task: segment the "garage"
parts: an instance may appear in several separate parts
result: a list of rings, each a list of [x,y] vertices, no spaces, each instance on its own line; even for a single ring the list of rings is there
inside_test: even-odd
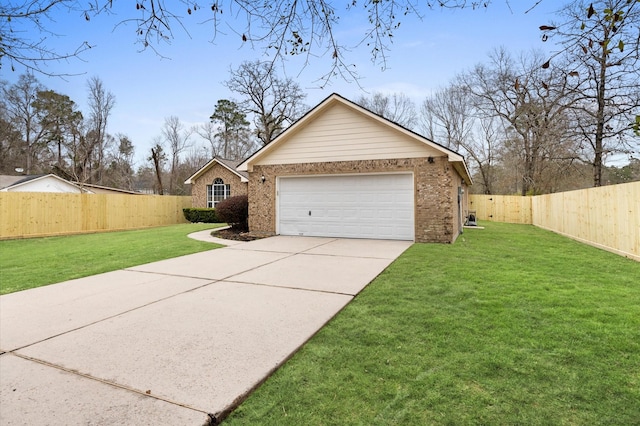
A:
[[[322,236],[379,239],[394,239],[418,242],[453,243],[461,233],[462,223],[468,208],[468,186],[473,182],[463,156],[362,107],[336,94],[332,94],[273,140],[241,163],[236,170],[248,173],[248,222],[250,233],[261,236],[283,235],[300,236]]]
[[[279,177],[277,184],[277,233],[284,235],[407,240],[414,241],[414,178],[412,173],[384,173],[363,175],[335,175],[292,177]]]

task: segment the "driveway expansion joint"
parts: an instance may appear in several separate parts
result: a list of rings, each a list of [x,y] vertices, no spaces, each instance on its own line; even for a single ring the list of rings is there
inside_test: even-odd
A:
[[[4,352],[7,353],[15,353],[15,352],[56,338],[68,334],[81,330],[123,315],[132,312],[142,309],[147,307],[173,298],[182,294],[186,294],[195,290],[203,288],[219,281],[220,280],[206,280],[207,282],[199,286],[189,289],[158,299],[149,302],[102,318],[90,322],[77,327],[72,328],[53,335],[48,336],[47,338],[38,340]],[[206,281],[204,280],[200,278],[200,280]]]
[[[210,414],[205,410],[199,409],[195,407],[153,394],[150,390],[143,391],[108,380],[93,376],[89,374],[85,373],[56,364],[52,363],[36,358],[14,352],[10,354],[24,360],[37,363],[48,367],[63,371],[72,375],[91,380],[128,391],[146,397],[166,402],[178,406],[206,414]]]
[[[236,284],[251,285],[274,288],[294,290],[308,292],[328,294],[336,295],[345,296],[352,298],[357,295],[350,293],[346,293],[334,291],[322,290],[306,288],[290,286],[284,286],[252,282],[242,281],[236,280],[226,279],[223,281],[230,283]]]

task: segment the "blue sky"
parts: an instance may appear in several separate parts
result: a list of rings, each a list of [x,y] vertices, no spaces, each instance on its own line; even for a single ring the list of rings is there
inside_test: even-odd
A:
[[[95,16],[88,22],[77,12],[58,11],[52,17],[55,21],[46,25],[60,36],[48,36],[47,43],[61,51],[72,50],[86,40],[94,47],[81,55],[82,59],[50,64],[46,70],[52,73],[70,75],[63,78],[35,75],[48,88],[67,95],[86,111],[87,79],[92,76],[99,76],[107,89],[115,95],[116,101],[109,124],[109,133],[125,133],[133,142],[136,149],[136,166],[143,164],[148,156],[153,138],[160,135],[165,116],[177,116],[187,127],[208,121],[218,99],[233,99],[233,94],[221,84],[229,77],[229,69],[237,67],[244,60],[271,59],[261,51],[242,44],[239,35],[227,30],[212,41],[213,31],[210,25],[200,24],[208,15],[205,9],[183,19],[189,33],[175,25],[174,38],[169,44],[161,43],[156,46],[164,58],[150,50],[140,51],[132,25],[116,25],[119,21],[136,16],[130,3],[122,10],[124,2],[113,2],[120,7],[111,14]],[[445,85],[457,74],[485,60],[492,49],[502,46],[514,54],[533,49],[552,50],[554,46],[541,42],[539,26],[553,21],[553,12],[563,4],[556,0],[544,0],[530,12],[525,14],[536,0],[494,0],[486,10],[424,10],[422,21],[414,16],[405,17],[395,35],[387,60],[387,69],[382,71],[379,65],[373,64],[366,46],[353,49],[346,58],[355,65],[361,78],[359,85],[336,78],[326,88],[319,88],[317,80],[330,69],[330,57],[311,58],[311,63],[305,67],[302,58],[292,58],[280,73],[294,78],[308,95],[305,103],[312,107],[334,91],[352,100],[372,92],[404,92],[418,104],[434,90]],[[343,43],[353,46],[362,38],[367,23],[365,15],[336,6],[343,19],[335,29]],[[14,73],[5,65],[0,71],[0,77],[13,83],[24,70],[18,67]],[[204,143],[196,136],[191,139],[196,146]],[[340,0],[333,4],[348,4]]]

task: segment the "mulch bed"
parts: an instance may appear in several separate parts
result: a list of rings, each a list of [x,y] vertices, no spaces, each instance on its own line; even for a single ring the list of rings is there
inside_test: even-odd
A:
[[[213,236],[224,239],[240,241],[251,241],[263,238],[262,236],[258,236],[254,235],[249,232],[231,228],[227,228],[229,229],[225,229],[218,231],[214,231],[212,234]]]

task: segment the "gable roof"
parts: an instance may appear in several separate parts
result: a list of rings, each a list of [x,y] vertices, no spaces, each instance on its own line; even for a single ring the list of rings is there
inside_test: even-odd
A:
[[[41,174],[37,175],[21,175],[17,176],[11,175],[0,175],[0,189],[7,188],[17,184],[29,181],[46,175]]]
[[[51,179],[59,181],[64,184],[76,188],[80,192],[85,193],[90,191],[53,174],[40,174],[38,175],[14,176],[4,175],[0,176],[0,191],[5,191],[5,192],[18,187],[24,186],[29,183],[35,182],[41,180],[46,180]]]
[[[467,167],[463,156],[421,135],[375,113],[347,99],[336,93],[333,93],[288,128],[271,142],[270,144],[263,147],[241,163],[238,167],[238,171],[251,171],[254,165],[276,150],[294,135],[302,130],[331,107],[337,105],[342,105],[355,112],[370,118],[381,124],[402,134],[412,140],[426,146],[447,156],[449,161],[468,184],[472,183],[471,177]]]
[[[229,160],[217,157],[215,157],[198,170],[183,183],[187,184],[191,184],[215,164],[219,164],[235,174],[240,178],[241,182],[248,182],[248,173],[245,171],[241,171],[237,170],[237,166],[239,165],[240,161]]]
[[[124,194],[137,195],[141,195],[141,192],[111,187],[94,184],[85,183],[77,182],[72,182],[77,185],[84,188],[88,188],[92,189],[95,193],[109,193]]]

